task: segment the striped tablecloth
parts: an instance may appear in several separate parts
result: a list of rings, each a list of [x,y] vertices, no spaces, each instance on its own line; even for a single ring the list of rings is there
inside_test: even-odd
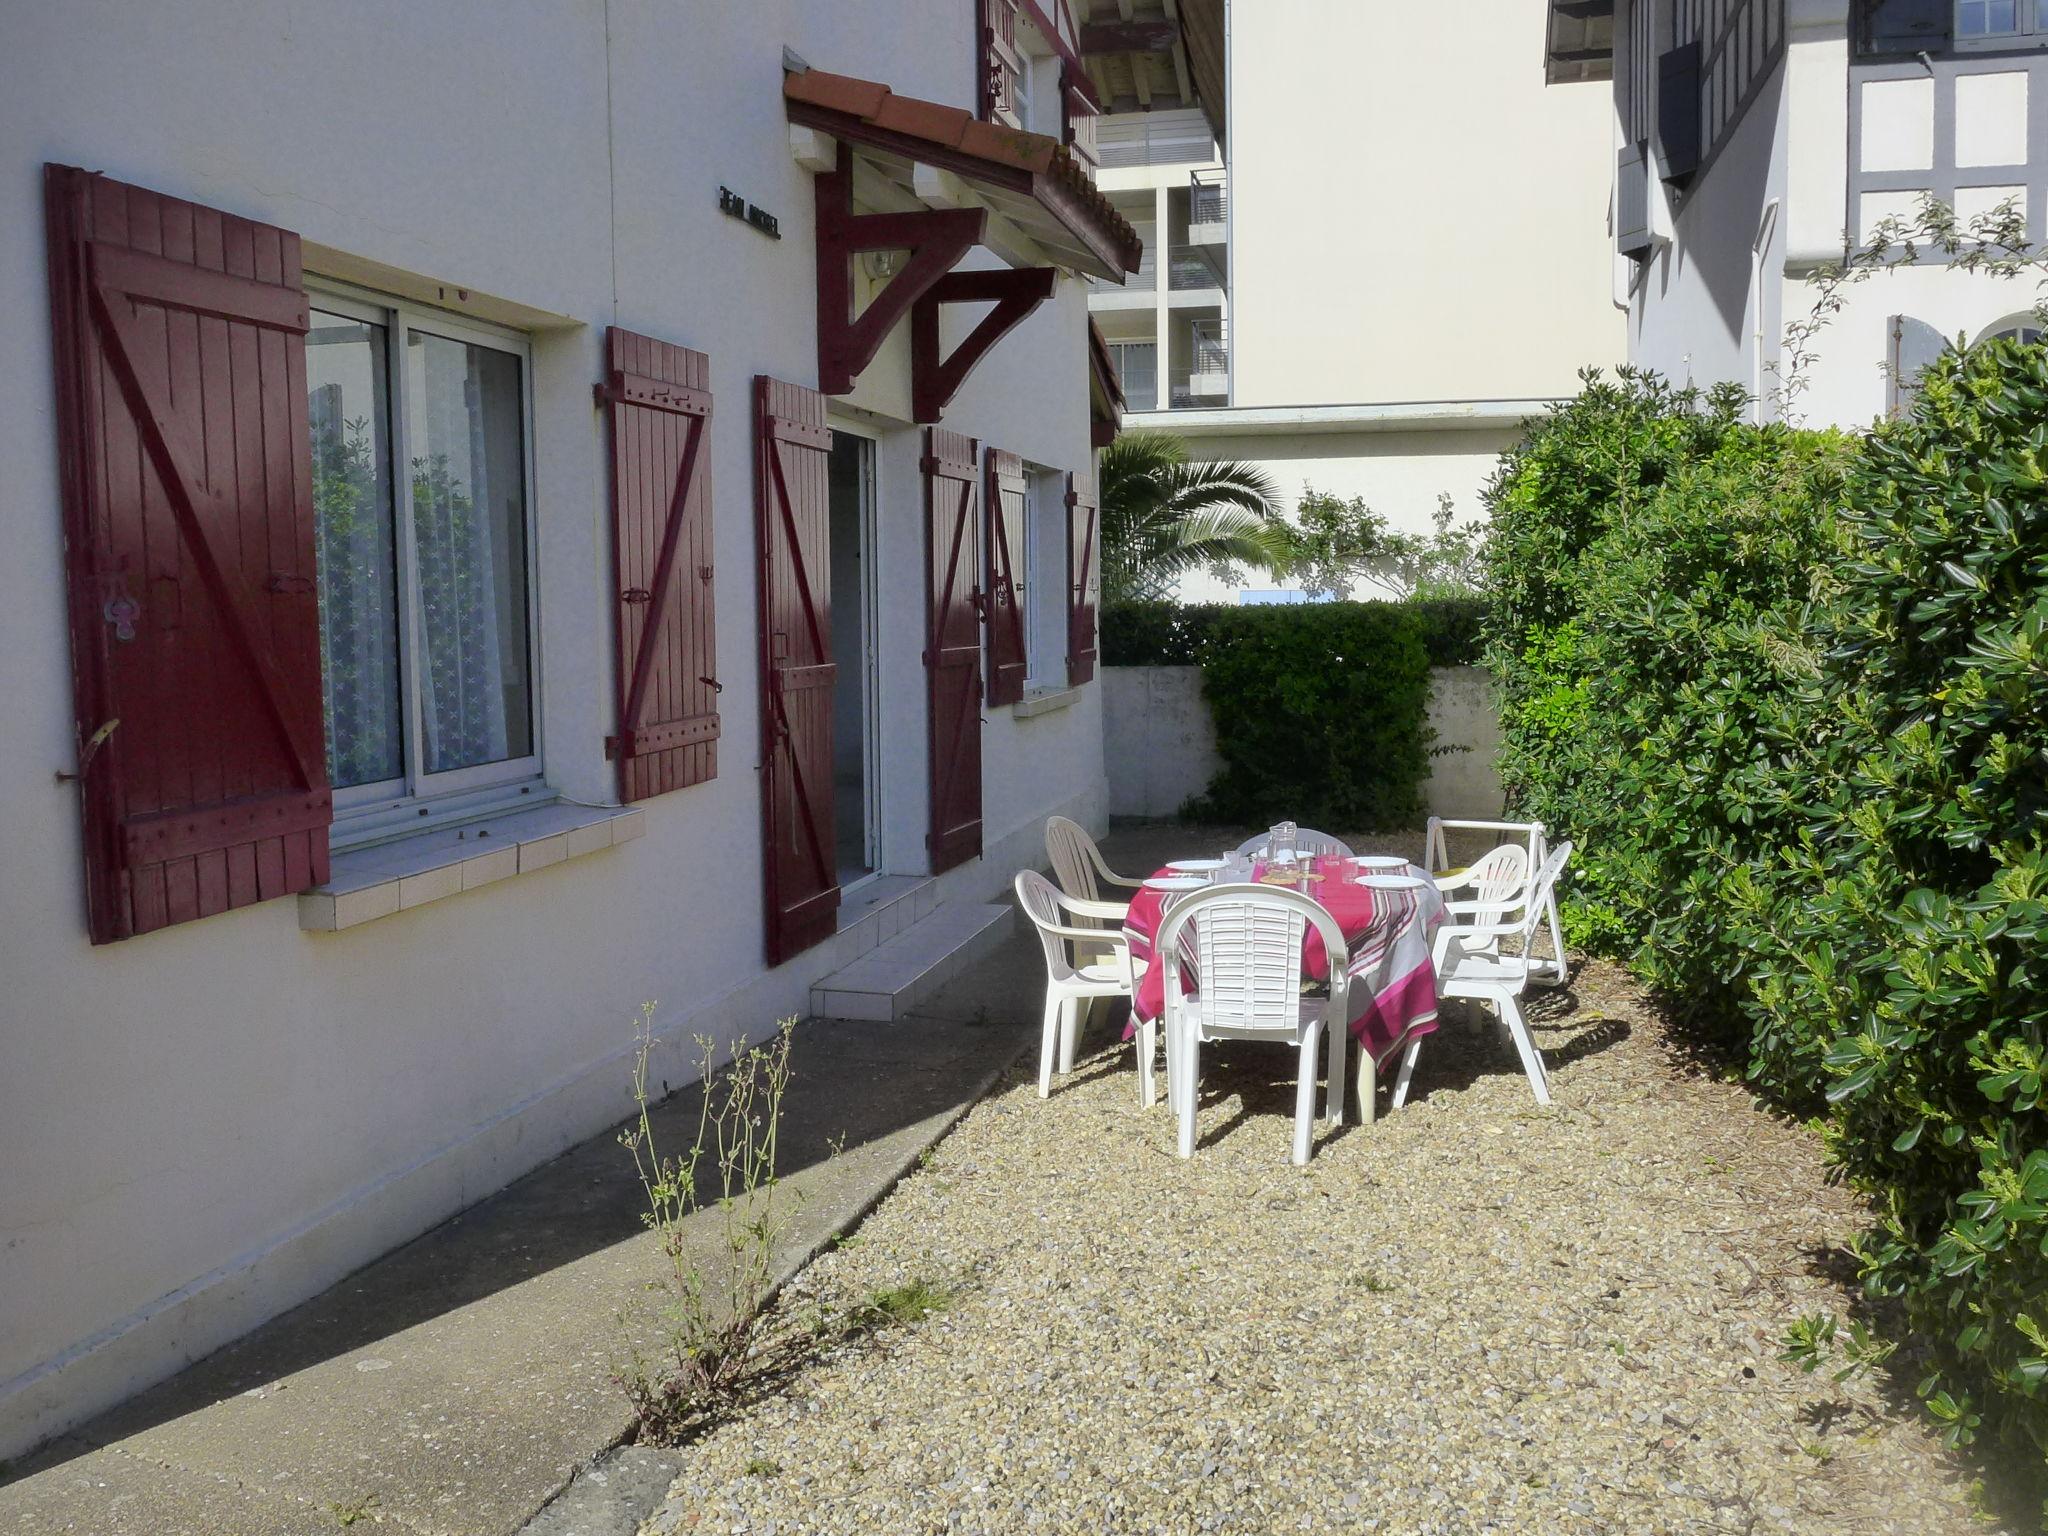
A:
[[[1419,889],[1393,891],[1368,887],[1361,882],[1367,872],[1339,858],[1316,859],[1313,872],[1323,877],[1304,887],[1336,919],[1347,943],[1352,1034],[1381,1063],[1413,1039],[1436,1030],[1436,980],[1431,956],[1434,933],[1444,918],[1444,899],[1423,871],[1411,865],[1406,872],[1425,881]],[[1157,1018],[1161,1011],[1164,969],[1153,962],[1152,947],[1169,894],[1144,887],[1135,893],[1125,924],[1135,958],[1147,963],[1139,981],[1128,1036],[1138,1022]],[[1320,934],[1310,927],[1304,943],[1304,970],[1315,979],[1327,979],[1330,963]],[[1198,989],[1190,931],[1185,929],[1182,950],[1183,990]]]

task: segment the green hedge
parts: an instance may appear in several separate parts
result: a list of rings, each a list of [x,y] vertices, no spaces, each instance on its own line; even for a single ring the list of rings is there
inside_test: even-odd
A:
[[[1198,665],[1213,718],[1222,767],[1205,795],[1183,808],[1190,818],[1240,824],[1264,824],[1285,817],[1332,830],[1411,825],[1421,811],[1420,785],[1428,770],[1427,714],[1432,619],[1419,604],[1337,603],[1251,606],[1189,606],[1153,603],[1107,608],[1102,619],[1102,650],[1107,665]]]
[[[1206,632],[1223,617],[1247,611],[1235,605],[1180,605],[1169,602],[1140,602],[1106,607],[1100,621],[1103,660],[1106,665],[1194,665]],[[1477,665],[1484,659],[1484,626],[1489,606],[1483,597],[1411,599],[1396,605],[1414,614],[1421,624],[1423,641],[1431,666]],[[1358,605],[1317,603],[1298,606],[1336,615],[1329,622],[1342,623],[1341,610]]]
[[[1857,1248],[1867,1289],[1902,1302],[1924,1363],[1919,1392],[1957,1442],[1985,1427],[2028,1447],[2037,1472],[2048,1444],[2048,1104],[2041,1095],[2048,1035],[2048,791],[2048,353],[1998,344],[1930,369],[1914,416],[1860,439],[1743,424],[1735,395],[1696,396],[1635,375],[1590,384],[1509,455],[1492,487],[1490,655],[1503,686],[1504,772],[1514,804],[1578,840],[1584,855],[1569,918],[1581,941],[1623,956],[1675,1003],[1744,1046],[1759,1087],[1822,1118],[1828,1153],[1872,1199],[1875,1226]]]

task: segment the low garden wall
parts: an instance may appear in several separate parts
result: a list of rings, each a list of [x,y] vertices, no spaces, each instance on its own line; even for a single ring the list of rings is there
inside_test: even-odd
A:
[[[1202,689],[1202,668],[1192,665],[1107,666],[1102,673],[1106,716],[1105,761],[1113,817],[1171,818],[1186,804],[1203,795],[1222,768],[1214,722]],[[1433,738],[1429,770],[1420,787],[1425,812],[1448,817],[1499,817],[1504,794],[1493,762],[1500,736],[1494,689],[1486,670],[1475,666],[1431,667],[1425,720]]]

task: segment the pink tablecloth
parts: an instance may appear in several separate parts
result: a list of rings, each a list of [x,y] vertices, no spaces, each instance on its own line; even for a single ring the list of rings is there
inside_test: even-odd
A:
[[[1308,883],[1307,890],[1338,922],[1349,952],[1351,1030],[1356,1040],[1381,1062],[1414,1037],[1435,1031],[1437,1014],[1436,981],[1431,955],[1434,932],[1444,917],[1444,901],[1431,881],[1417,890],[1376,890],[1359,882],[1368,873],[1340,859],[1315,860],[1314,871],[1325,878]],[[1133,1024],[1160,1016],[1165,968],[1154,962],[1152,946],[1169,893],[1142,888],[1135,893],[1125,924],[1135,958],[1148,963],[1134,999]],[[1304,942],[1304,968],[1312,978],[1326,979],[1330,966],[1320,934],[1311,927]],[[1182,946],[1183,991],[1198,990],[1189,928]],[[1423,872],[1411,866],[1406,873],[1422,877]]]

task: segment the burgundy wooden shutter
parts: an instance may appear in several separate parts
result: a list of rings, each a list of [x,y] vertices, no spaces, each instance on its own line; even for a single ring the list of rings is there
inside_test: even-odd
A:
[[[325,761],[304,336],[309,322],[298,235],[54,164],[45,179],[58,421],[89,929],[98,944],[310,888],[327,880],[331,803]]]
[[[928,685],[930,827],[928,838],[931,873],[939,873],[980,855],[982,810],[980,708],[980,613],[977,487],[980,478],[977,440],[942,428],[928,428],[925,458],[928,640],[925,655]]]
[[[1066,500],[1069,511],[1068,548],[1068,644],[1067,673],[1069,685],[1084,684],[1094,677],[1097,657],[1097,595],[1099,588],[1099,513],[1094,495],[1080,490],[1075,476],[1069,474]]]
[[[1015,703],[1023,697],[1027,672],[1024,599],[1019,579],[1024,568],[1024,541],[1027,535],[1026,481],[1020,456],[1003,450],[989,449],[986,454],[986,560],[985,577],[988,666],[987,701],[991,706]]]
[[[757,435],[757,507],[759,532],[764,841],[768,963],[779,964],[835,932],[840,894],[837,882],[832,717],[836,670],[830,650],[829,465],[831,435],[825,423],[826,399],[822,394],[761,376],[756,379]]]
[[[620,800],[628,803],[715,778],[720,720],[716,699],[711,477],[706,442],[712,403],[706,355],[615,327],[607,331],[607,376],[597,393],[609,406],[612,505],[617,581],[618,732],[606,745],[617,762]]]

